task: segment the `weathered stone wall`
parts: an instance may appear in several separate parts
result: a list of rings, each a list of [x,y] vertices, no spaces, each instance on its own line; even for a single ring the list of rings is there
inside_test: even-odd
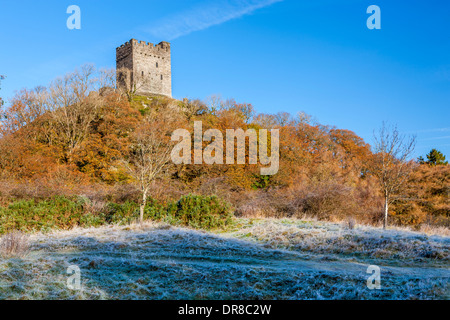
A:
[[[171,56],[170,43],[166,42],[162,42],[156,45],[150,43],[139,41],[133,39],[116,49],[117,87],[124,87],[129,90],[134,84],[136,87],[136,93],[141,95],[158,94],[172,97],[171,74]]]

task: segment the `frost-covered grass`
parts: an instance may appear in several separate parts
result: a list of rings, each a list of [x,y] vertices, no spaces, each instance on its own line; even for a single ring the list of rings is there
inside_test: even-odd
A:
[[[357,226],[351,230],[343,224],[326,222],[289,219],[280,220],[270,219],[262,220],[241,220],[231,234],[237,238],[253,240],[262,243],[271,248],[283,248],[302,253],[309,253],[315,256],[322,255],[329,259],[343,259],[356,261],[369,262],[382,265],[416,266],[431,265],[435,267],[448,267],[450,260],[450,237],[431,235],[399,229],[392,229],[384,230],[370,226]]]
[[[448,237],[431,237],[421,234],[402,231],[382,231],[364,227],[351,231],[336,224],[295,220],[241,220],[231,230],[215,234],[167,226],[162,224],[148,223],[143,226],[108,226],[95,229],[78,229],[31,235],[29,241],[30,247],[26,257],[0,259],[0,299],[449,299],[449,273],[448,256],[450,244]],[[369,276],[366,271],[369,264],[378,264],[381,268],[381,290],[369,290],[365,284]],[[81,291],[69,290],[66,285],[68,276],[66,270],[69,265],[77,265],[81,270]],[[373,255],[383,250],[377,257]],[[425,250],[433,253],[421,253]]]

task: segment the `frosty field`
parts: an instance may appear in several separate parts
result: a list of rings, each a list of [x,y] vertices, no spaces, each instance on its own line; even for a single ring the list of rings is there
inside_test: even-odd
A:
[[[258,220],[238,219],[232,229],[218,233],[208,233],[153,223],[127,226],[110,226],[93,229],[78,229],[30,235],[30,249],[24,257],[0,258],[0,299],[286,299],[450,299],[449,270],[450,237],[425,234],[400,230],[380,230],[375,228],[359,226],[352,231],[340,224],[298,220]],[[81,291],[67,289],[67,268],[71,265],[77,265],[81,271]],[[369,276],[366,272],[369,265],[378,265],[381,269],[381,290],[369,290],[366,285]]]

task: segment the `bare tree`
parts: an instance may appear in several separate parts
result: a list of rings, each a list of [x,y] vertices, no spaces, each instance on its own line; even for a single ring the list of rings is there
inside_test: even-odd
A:
[[[69,163],[74,151],[84,140],[88,134],[91,123],[95,120],[99,110],[103,103],[102,97],[94,91],[96,83],[95,75],[96,69],[91,65],[85,65],[78,70],[54,81],[50,87],[49,91],[50,104],[54,110],[51,113],[52,123],[60,134],[59,138],[67,148],[67,155]]]
[[[115,88],[116,86],[116,73],[115,69],[109,69],[103,68],[98,70],[98,74],[97,77],[94,82],[96,84],[95,89],[96,90],[100,92],[101,89],[108,88]]]
[[[114,86],[115,77],[113,71],[104,69],[98,70],[92,65],[88,64],[52,82],[48,89],[43,87],[37,87],[32,90],[21,90],[12,98],[10,107],[1,109],[0,116],[0,133],[3,135],[15,132],[22,128],[27,127],[38,119],[43,120],[38,122],[39,130],[28,130],[30,137],[35,139],[39,136],[50,144],[54,141],[59,141],[65,146],[68,159],[76,148],[87,136],[92,123],[98,115],[98,111],[103,104],[103,97],[96,92],[107,86]]]
[[[413,152],[415,147],[415,136],[407,138],[399,133],[395,125],[392,129],[383,123],[382,127],[377,134],[374,133],[375,144],[373,148],[374,154],[373,160],[370,166],[371,173],[377,178],[379,186],[383,194],[385,202],[384,205],[384,215],[383,228],[386,229],[388,220],[389,205],[400,192],[407,181],[415,162],[409,159]]]
[[[2,135],[11,134],[32,123],[52,108],[48,104],[48,91],[43,87],[36,87],[34,90],[28,90],[24,89],[15,94],[15,95],[11,100],[11,105],[1,110],[0,117],[1,126],[0,131]]]
[[[210,113],[215,114],[219,111],[231,109],[232,106],[236,104],[236,102],[232,99],[228,99],[224,100],[221,96],[222,95],[211,95],[206,99],[205,104]]]
[[[208,108],[205,103],[198,99],[193,100],[186,98],[185,97],[180,105],[181,112],[185,115],[186,119],[189,121],[195,116],[202,114],[206,112]]]
[[[278,112],[275,116],[276,121],[279,126],[284,126],[288,125],[288,123],[292,122],[292,118],[291,114],[290,114],[286,112]]]
[[[1,84],[1,80],[4,80],[5,78],[5,76],[1,75],[0,76],[0,86]],[[0,96],[0,108],[2,106],[4,102]],[[0,88],[1,90],[1,85]]]
[[[172,145],[170,138],[170,132],[171,126],[157,118],[154,114],[147,117],[133,135],[129,154],[122,161],[131,177],[137,182],[142,196],[140,206],[140,224],[144,219],[144,211],[151,185],[155,180],[159,176],[164,173],[170,164]]]
[[[144,88],[149,86],[150,82],[149,78],[142,75],[139,75],[132,71],[127,68],[119,68],[117,71],[117,88],[121,93],[126,95],[127,99],[131,102],[138,92]]]

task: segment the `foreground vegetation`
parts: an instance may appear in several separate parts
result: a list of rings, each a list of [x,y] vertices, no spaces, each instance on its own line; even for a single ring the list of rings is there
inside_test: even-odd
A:
[[[123,225],[137,221],[139,204],[128,200],[122,204],[111,202],[103,204],[94,203],[85,197],[76,197],[69,199],[61,196],[57,196],[46,200],[37,201],[33,199],[14,202],[6,207],[0,207],[0,235],[9,231],[34,231],[47,232],[54,229],[65,230],[77,227],[95,227],[108,224],[118,224]],[[186,195],[176,201],[163,205],[153,200],[148,201],[144,211],[144,218],[169,223],[173,225],[181,225],[204,230],[223,228],[231,223],[232,214],[230,205],[214,196],[206,196]]]
[[[370,227],[357,226],[352,230],[341,224],[326,223],[309,220],[238,219],[231,229],[214,234],[175,227],[162,223],[149,223],[84,229],[80,228],[43,234],[34,234],[28,239],[29,245],[28,250],[20,256],[0,258],[0,299],[450,299],[450,272],[448,268],[450,245],[450,238],[396,230],[384,231]],[[374,264],[381,267],[381,290],[369,290],[366,285],[368,278],[367,267]],[[67,267],[77,265],[81,272],[81,290],[69,290],[66,285],[68,277]]]

